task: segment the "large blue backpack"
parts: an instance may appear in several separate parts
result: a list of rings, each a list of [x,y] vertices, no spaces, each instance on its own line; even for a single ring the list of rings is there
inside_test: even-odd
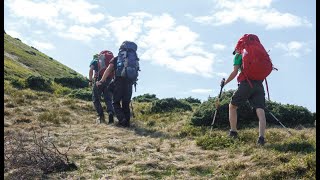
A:
[[[134,42],[128,41],[124,41],[121,45],[119,49],[118,58],[116,66],[116,77],[124,77],[134,84],[136,84],[136,83],[138,76],[138,71],[140,71],[139,66],[139,59],[136,52],[138,47],[137,46]]]

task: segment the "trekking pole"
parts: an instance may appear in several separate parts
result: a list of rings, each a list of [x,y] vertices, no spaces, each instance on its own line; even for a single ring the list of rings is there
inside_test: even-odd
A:
[[[277,121],[278,121],[281,126],[287,130],[290,135],[294,135],[288,130],[288,128],[281,123],[268,109],[266,109],[273,118]]]
[[[220,85],[221,87],[220,92],[218,97],[218,101],[220,101],[220,99],[221,95],[225,80],[225,78],[223,78]],[[217,112],[219,106],[217,106],[214,114],[213,120],[211,124],[211,128],[210,132],[211,132],[214,124]]]

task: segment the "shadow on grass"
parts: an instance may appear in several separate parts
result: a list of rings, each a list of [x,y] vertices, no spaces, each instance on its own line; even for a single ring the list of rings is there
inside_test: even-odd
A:
[[[133,124],[132,123],[129,129],[134,131],[135,133],[136,134],[142,136],[146,136],[154,138],[172,138],[172,136],[168,134],[154,130],[145,128],[140,125],[136,123]]]
[[[276,150],[282,152],[286,152],[290,151],[293,152],[306,153],[310,153],[315,151],[315,148],[311,143],[307,142],[289,142],[291,143],[277,144],[273,144],[269,146],[268,147]]]

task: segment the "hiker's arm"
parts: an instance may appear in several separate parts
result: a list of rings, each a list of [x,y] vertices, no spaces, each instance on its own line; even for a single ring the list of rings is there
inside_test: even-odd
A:
[[[98,85],[102,84],[102,82],[105,82],[107,77],[108,77],[109,74],[113,71],[114,67],[113,63],[110,63],[106,70],[105,71],[101,79],[99,79],[101,80],[97,82],[97,86]]]
[[[224,84],[225,85],[231,81],[237,76],[239,68],[240,68],[240,65],[234,65],[234,67],[233,71],[232,71],[227,79]]]
[[[89,71],[89,85],[90,87],[92,83],[92,79],[94,67],[95,66],[91,65]]]

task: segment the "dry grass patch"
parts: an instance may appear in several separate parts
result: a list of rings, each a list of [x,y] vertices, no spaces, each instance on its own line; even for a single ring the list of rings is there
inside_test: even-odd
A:
[[[25,123],[31,123],[32,121],[33,120],[27,117],[20,117],[16,119],[14,123],[16,124]]]

